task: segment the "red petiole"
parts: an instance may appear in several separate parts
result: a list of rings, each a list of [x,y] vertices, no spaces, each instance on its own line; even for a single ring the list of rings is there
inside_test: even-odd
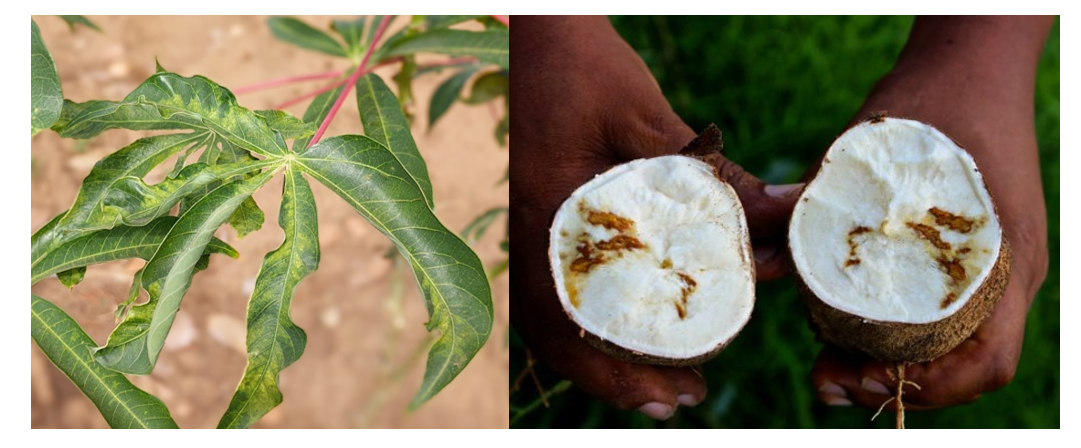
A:
[[[390,16],[384,16],[381,21],[377,30],[361,62],[350,78],[348,79],[344,89],[312,139],[309,144],[309,146],[313,145],[317,143],[344,102],[352,87],[362,74],[367,73],[372,68],[365,68],[376,46],[389,23]]]
[[[334,71],[330,72],[299,76],[288,77],[254,84],[238,88],[232,91],[235,94],[241,94],[266,89],[297,82],[320,79],[335,78],[342,75],[344,71]]]

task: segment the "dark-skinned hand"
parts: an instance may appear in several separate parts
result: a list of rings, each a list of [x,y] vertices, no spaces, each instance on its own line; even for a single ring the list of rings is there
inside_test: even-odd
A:
[[[672,110],[644,63],[603,17],[517,17],[511,47],[516,66],[511,108],[515,118],[511,124],[515,142],[513,151],[510,224],[515,241],[514,256],[517,264],[512,284],[511,321],[534,355],[590,394],[620,409],[637,409],[655,419],[669,418],[679,405],[692,406],[704,400],[707,385],[695,369],[632,364],[608,356],[585,342],[563,311],[554,288],[547,253],[549,230],[555,211],[576,188],[612,166],[630,160],[676,153],[697,135]],[[719,175],[733,185],[743,203],[755,246],[758,279],[772,279],[786,274],[783,234],[800,186],[768,186],[733,163],[722,159],[718,166]]]

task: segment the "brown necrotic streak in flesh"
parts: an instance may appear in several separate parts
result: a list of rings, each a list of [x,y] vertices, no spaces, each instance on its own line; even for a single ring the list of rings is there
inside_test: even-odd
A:
[[[857,256],[856,251],[857,244],[855,240],[855,236],[872,231],[869,227],[863,226],[858,226],[850,231],[847,239],[850,250],[848,258],[845,263],[845,267],[849,267],[854,265],[858,265],[861,261]]]
[[[935,228],[925,224],[909,222],[905,224],[935,247],[941,250],[949,250],[951,247],[949,243],[941,239],[940,232]]]
[[[634,225],[634,221],[608,212],[589,211],[587,218],[587,220],[590,224],[604,227],[608,229],[616,230],[620,232],[624,232]]]
[[[686,309],[689,296],[693,293],[697,286],[697,282],[687,274],[678,271],[677,274],[681,279],[685,285],[681,288],[681,300],[675,303],[677,312],[681,320],[686,317]]]
[[[927,211],[934,217],[935,223],[961,233],[967,233],[971,231],[976,221],[961,216],[953,214],[936,207],[932,207]]]

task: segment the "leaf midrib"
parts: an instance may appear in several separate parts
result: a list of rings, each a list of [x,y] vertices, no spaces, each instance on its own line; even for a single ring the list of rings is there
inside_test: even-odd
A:
[[[409,251],[405,251],[407,256],[410,260],[411,266],[420,271],[432,286],[432,295],[437,297],[444,309],[450,310],[449,305],[438,288],[434,288],[435,282],[422,265],[421,266]],[[365,207],[354,197],[343,189],[341,191],[349,197],[359,207],[363,208],[366,214],[376,221],[381,228],[387,229],[388,227]],[[305,167],[307,172],[315,177],[320,178],[322,183],[332,185],[338,185],[309,167],[298,158],[295,162]],[[451,358],[449,355],[438,370],[439,374],[437,376],[441,377],[450,363]],[[405,247],[402,243],[393,233],[388,231],[388,236],[398,247]],[[452,336],[450,349],[451,353],[457,350],[457,346],[458,338]],[[452,334],[457,334],[456,324],[453,318],[448,318],[451,327],[450,329]],[[429,392],[434,385],[434,381],[427,389],[423,391],[425,395]],[[469,295],[480,301],[471,292]],[[418,392],[418,396],[422,395]]]

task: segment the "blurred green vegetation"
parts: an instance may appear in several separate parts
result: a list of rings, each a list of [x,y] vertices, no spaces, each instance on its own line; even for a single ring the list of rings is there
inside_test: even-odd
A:
[[[770,183],[792,183],[827,147],[854,115],[876,80],[890,69],[905,42],[913,19],[907,17],[643,17],[613,17],[613,24],[650,67],[676,112],[696,131],[714,122],[724,131],[726,155]],[[511,427],[779,427],[893,427],[892,414],[870,422],[872,410],[829,407],[817,401],[808,374],[821,345],[807,326],[805,306],[799,301],[791,280],[759,284],[756,311],[737,341],[703,368],[710,391],[706,401],[694,408],[681,408],[671,420],[656,423],[637,412],[616,410],[600,403],[543,367],[537,369],[540,381],[552,394],[549,409],[541,406],[532,380],[526,377],[511,395]],[[1048,214],[1051,263],[1048,277],[1029,313],[1022,356],[1015,380],[1002,390],[986,394],[975,403],[941,410],[906,413],[906,425],[913,428],[1060,427],[1059,258],[1059,27],[1055,25],[1040,62],[1036,92],[1036,122]],[[512,334],[512,383],[525,364],[525,348],[516,336]]]

